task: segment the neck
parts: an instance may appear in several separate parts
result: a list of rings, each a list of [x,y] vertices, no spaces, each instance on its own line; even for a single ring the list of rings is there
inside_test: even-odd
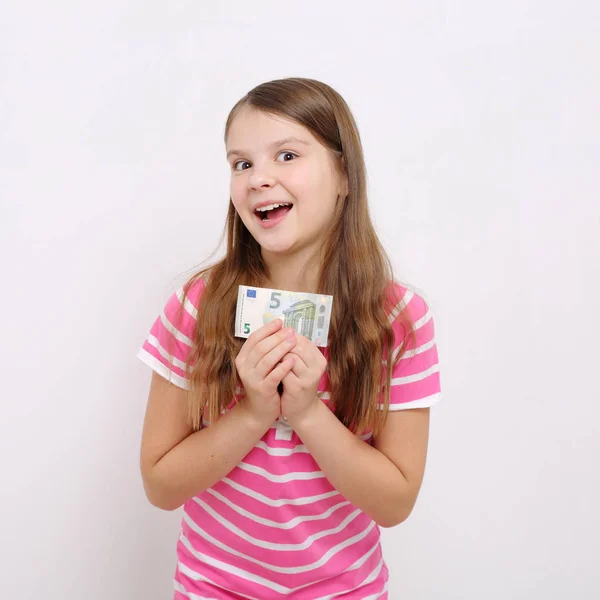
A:
[[[316,289],[318,274],[318,265],[316,259],[301,253],[289,255],[283,255],[279,253],[270,253],[263,250],[262,255],[263,260],[269,271],[270,277],[263,287],[299,292],[317,293]]]

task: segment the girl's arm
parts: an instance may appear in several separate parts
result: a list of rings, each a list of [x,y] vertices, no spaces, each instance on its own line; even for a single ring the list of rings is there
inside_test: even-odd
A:
[[[190,498],[199,494],[219,481],[238,465],[263,436],[280,414],[280,396],[277,390],[278,385],[293,366],[293,360],[283,358],[296,344],[291,328],[283,328],[282,320],[276,319],[255,331],[244,343],[235,361],[237,371],[245,391],[245,398],[208,427],[195,432],[187,422],[185,414],[186,392],[153,371],[142,439],[141,468],[145,491],[150,502],[156,506],[168,510],[177,508]]]
[[[409,516],[416,502],[424,474],[428,442],[430,408],[411,409],[389,412],[383,431],[371,446],[349,431],[321,400],[312,404],[309,411],[295,419],[289,418],[290,423],[325,475],[336,489],[351,502],[366,513],[380,526],[389,527],[399,524]]]
[[[200,493],[227,475],[249,452],[269,428],[274,419],[262,419],[247,409],[245,403],[240,403],[208,427],[195,432],[186,422],[184,408],[186,404],[185,392],[153,371],[143,430],[140,463],[144,487],[147,497],[152,504],[164,510],[174,510],[190,498]]]

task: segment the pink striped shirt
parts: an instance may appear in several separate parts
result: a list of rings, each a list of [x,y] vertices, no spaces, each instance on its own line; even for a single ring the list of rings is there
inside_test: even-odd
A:
[[[288,598],[304,600],[324,600],[341,596],[345,599],[387,599],[388,571],[382,555],[379,526],[334,489],[294,431],[283,420],[277,420],[241,462],[221,481],[185,503],[177,549],[177,565],[174,584],[176,600],[225,599],[239,598],[261,600]],[[400,348],[400,323],[396,318],[406,305],[416,332],[416,344],[408,350],[392,374],[390,411],[432,406],[440,400],[439,364],[432,317],[423,297],[393,282],[402,300],[389,315],[396,336],[395,351]],[[199,299],[206,284],[199,279],[189,291],[181,319],[174,318],[181,303],[183,288],[179,288],[169,299],[162,314],[155,321],[137,356],[155,371],[181,388],[188,389],[188,379],[184,366],[192,343]],[[326,371],[318,387],[323,401],[328,404]],[[367,433],[360,437],[370,445],[373,436]],[[172,356],[167,351],[174,340]],[[319,348],[328,358],[327,348]]]

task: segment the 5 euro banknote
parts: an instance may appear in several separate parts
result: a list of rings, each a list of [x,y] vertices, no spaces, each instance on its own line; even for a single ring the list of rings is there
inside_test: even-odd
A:
[[[246,286],[239,285],[235,322],[235,337],[247,338],[255,331],[264,325],[277,318],[282,319],[284,327],[292,327],[296,332],[308,338],[317,346],[326,347],[331,316],[333,296]]]

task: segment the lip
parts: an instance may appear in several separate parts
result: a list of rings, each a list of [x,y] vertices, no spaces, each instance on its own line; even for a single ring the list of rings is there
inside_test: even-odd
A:
[[[291,208],[281,216],[275,219],[270,219],[264,222],[261,218],[260,215],[255,212],[254,214],[256,219],[257,219],[260,226],[265,229],[269,229],[275,227],[285,219],[290,212],[291,212],[292,208]]]
[[[255,211],[259,208],[273,204],[281,204],[285,203],[294,205],[293,204],[286,201],[270,200],[272,201],[265,201],[261,202],[254,206],[252,210]]]

